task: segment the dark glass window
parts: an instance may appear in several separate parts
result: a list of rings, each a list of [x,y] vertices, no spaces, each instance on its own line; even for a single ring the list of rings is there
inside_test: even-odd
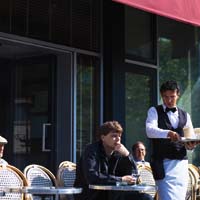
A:
[[[5,1],[3,1],[3,4],[1,1],[0,12],[0,31],[5,32],[9,32],[10,30],[10,7],[11,5],[9,0]]]
[[[98,41],[100,30],[99,31],[100,20],[99,15],[100,17],[100,3],[98,1],[78,0],[79,1],[75,0],[76,1],[72,1],[72,24],[71,22],[73,36],[72,37],[72,46],[81,47],[86,47],[86,49],[90,49],[97,50],[98,47],[99,49],[99,45],[97,45],[96,40]]]
[[[154,41],[153,32],[154,18],[152,14],[126,6],[125,9],[125,48],[126,58],[130,58],[140,60],[144,60],[155,61],[155,54]]]
[[[49,40],[50,38],[51,31],[50,29],[50,25],[51,9],[50,0],[29,0],[28,9],[28,36],[29,36],[40,39]]]
[[[22,36],[26,35],[27,27],[27,2],[29,1],[25,0],[15,0],[14,2],[13,0],[12,7],[11,21],[12,27],[11,32]]]
[[[159,80],[160,84],[167,80],[175,80],[180,84],[181,94],[179,98],[178,106],[190,113],[192,121],[194,127],[200,127],[200,120],[199,116],[200,108],[199,100],[200,96],[200,86],[199,47],[200,42],[199,35],[199,29],[191,25],[182,23],[169,19],[162,17],[158,17],[158,28],[159,62]],[[189,162],[198,165],[200,161],[199,156],[200,148],[198,147],[192,152],[188,151]]]
[[[76,85],[77,85],[76,89],[77,93],[76,98],[76,150],[76,159],[79,160],[81,154],[86,144],[93,142],[96,138],[95,135],[97,127],[96,127],[99,121],[99,112],[100,114],[99,105],[99,100],[98,102],[100,92],[99,87],[100,86],[99,81],[99,63],[100,65],[99,59],[94,57],[78,54],[77,59],[77,64]]]
[[[33,38],[40,39],[42,40],[65,45],[73,47],[97,52],[100,51],[100,23],[101,5],[101,1],[97,0],[28,0],[8,0],[1,3],[0,12],[0,31]]]
[[[71,15],[71,10],[70,12],[71,5],[70,1],[65,0],[61,0],[59,1],[54,1],[52,4],[52,21],[51,28],[52,32],[51,36],[51,40],[56,43],[65,44],[71,45],[71,31],[70,27]]]
[[[198,30],[193,26],[168,19],[163,17],[158,17],[158,34],[159,56],[159,74],[160,84],[165,81],[170,79],[177,80],[180,84],[182,92],[190,92],[186,95],[188,99],[192,94],[192,89],[198,80],[199,76],[199,58],[198,53],[199,55],[199,49],[198,45],[199,43],[198,34]],[[189,102],[191,103],[193,98],[189,101],[185,102],[189,110],[188,109],[189,113],[191,109],[188,103]],[[200,121],[199,119],[197,125],[200,125]]]
[[[145,127],[146,126],[144,126],[146,118],[146,114],[148,109],[152,103],[151,98],[151,83],[153,78],[152,78],[150,72],[147,76],[147,74],[139,74],[131,72],[126,72],[125,77],[125,128],[126,132],[125,139],[125,144],[130,150],[135,141],[144,141],[147,146],[148,140],[146,136]],[[136,108],[140,108],[141,109],[136,109]]]

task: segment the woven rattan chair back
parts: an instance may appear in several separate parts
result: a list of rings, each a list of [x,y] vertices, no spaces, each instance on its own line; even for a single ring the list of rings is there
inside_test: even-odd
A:
[[[57,177],[58,185],[62,187],[73,187],[75,179],[76,173],[76,164],[72,162],[68,161],[64,161],[60,163],[57,173]],[[69,196],[64,195],[60,195],[60,199],[63,200],[74,200],[74,199],[73,195],[67,195]]]
[[[189,175],[190,174],[191,174],[191,178],[192,186],[191,185],[192,189],[192,198],[196,200],[198,195],[199,198],[199,179],[200,177],[198,168],[194,165],[192,164],[188,164]]]
[[[57,178],[59,186],[68,187],[73,187],[74,181],[75,181],[76,171],[76,164],[72,162],[68,161],[64,161],[60,163],[57,174]]]
[[[139,165],[138,168],[140,175],[140,177],[141,183],[149,185],[153,185],[154,186],[156,185],[155,182],[152,172],[151,168],[147,166]],[[156,191],[150,191],[146,193],[150,194],[153,198],[157,199],[157,195]]]
[[[15,167],[11,165],[1,165],[0,168],[0,187],[21,187],[26,186],[28,185],[27,181],[25,177],[21,171]],[[1,200],[21,200],[25,199],[25,198],[24,194],[20,193],[7,193],[6,191],[5,196],[0,197]]]
[[[42,187],[50,187],[57,186],[56,178],[55,177],[52,172],[45,167],[40,165],[35,164],[31,164],[31,165],[26,166],[24,170],[24,174],[28,181],[29,186]],[[32,199],[35,200],[45,199],[46,200],[52,200],[53,198],[53,196],[48,196],[41,198],[41,197],[36,195],[32,195]]]
[[[188,167],[188,183],[186,197],[185,199],[188,200],[194,200],[194,189],[195,179],[194,175],[190,169]]]

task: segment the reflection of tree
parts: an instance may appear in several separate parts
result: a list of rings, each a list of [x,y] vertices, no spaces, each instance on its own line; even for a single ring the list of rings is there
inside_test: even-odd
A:
[[[175,80],[180,83],[181,89],[183,89],[187,87],[188,83],[188,65],[187,58],[172,58],[172,44],[170,40],[168,40],[160,39],[159,44],[160,51],[159,60],[159,77],[160,83],[161,83],[168,80]]]
[[[195,46],[192,50],[187,48],[188,55],[180,57],[173,57],[172,54],[173,48],[171,40],[161,38],[159,41],[159,47],[160,51],[159,60],[160,64],[159,69],[159,77],[160,83],[171,79],[175,80],[179,83],[181,90],[181,96],[179,100],[178,105],[190,113],[191,117],[194,127],[200,127],[200,122],[199,113],[200,109],[199,100],[200,89],[199,70],[198,57],[195,51]],[[193,161],[194,163],[200,165],[200,158],[196,155],[200,152],[200,148],[198,148],[192,153]]]
[[[160,56],[159,77],[160,83],[161,83],[167,80],[175,80],[179,83],[181,91],[181,97],[179,100],[178,105],[186,110],[190,113],[192,112],[191,109],[192,109],[191,102],[191,91],[192,85],[194,81],[191,77],[193,73],[192,72],[192,66],[195,62],[195,59],[191,59],[189,56],[191,54],[187,54],[189,55],[184,57],[178,57],[174,58],[172,55],[173,48],[172,45],[172,40],[160,39],[159,43],[160,47]]]
[[[79,138],[79,143],[77,144],[82,145],[76,148],[82,150],[86,144],[91,142],[91,134],[92,134],[90,129],[93,127],[91,123],[92,111],[93,102],[92,97],[92,67],[80,66],[79,67],[77,73],[77,104],[76,102],[77,110],[76,108],[77,114],[77,138]]]
[[[148,109],[150,105],[150,95],[149,76],[142,75],[129,73],[126,73],[126,104],[125,102],[126,108],[126,120],[125,118],[126,124],[126,146],[130,149],[133,143],[137,141],[137,140],[141,140],[145,142],[147,140],[146,136],[145,127],[146,114]]]
[[[98,92],[98,82],[97,84],[98,79],[95,77],[98,66],[98,61],[94,58],[87,56],[79,56],[78,63],[78,65],[76,75],[76,85],[77,83],[76,92],[77,96],[76,97],[76,135],[77,141],[76,145],[77,153],[77,159],[79,159],[79,157],[86,144],[90,143],[95,139],[94,135],[95,131],[95,126],[94,122],[98,123],[97,120],[96,116],[98,115],[97,96]]]
[[[193,126],[196,127],[200,127],[200,119],[199,115],[200,111],[199,98],[200,100],[200,78],[198,78],[198,79],[194,85],[192,89],[192,106],[194,111],[192,112]]]

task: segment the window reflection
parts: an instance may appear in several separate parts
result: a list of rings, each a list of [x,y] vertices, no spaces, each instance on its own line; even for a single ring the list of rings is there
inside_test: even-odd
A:
[[[158,36],[159,52],[159,78],[160,84],[165,81],[171,79],[177,80],[181,88],[181,94],[180,98],[178,102],[178,106],[183,108],[190,113],[194,127],[200,127],[200,120],[199,116],[200,108],[199,100],[200,96],[200,81],[199,58],[198,56],[199,52],[199,37],[198,35],[199,29],[193,26],[168,19],[163,17],[158,17]],[[199,165],[200,161],[199,156],[198,157],[195,152],[189,155],[190,156],[189,160],[195,164]],[[199,147],[194,150],[196,151],[200,151]]]
[[[76,156],[77,160],[79,159],[82,151],[85,147],[86,144],[93,142],[94,139],[95,141],[95,135],[96,123],[98,122],[99,108],[98,102],[99,92],[99,77],[98,79],[99,73],[98,74],[99,66],[99,61],[97,58],[89,56],[81,55],[79,54],[77,57],[77,86],[76,109],[76,139],[77,143],[76,146],[77,152]]]
[[[131,73],[132,72],[126,72],[125,77],[125,116],[126,128],[125,126],[126,134],[126,145],[130,150],[134,143],[140,140],[145,142],[147,147],[149,147],[148,141],[146,136],[145,127],[146,113],[151,104],[150,85],[151,77],[147,75]],[[138,109],[135,108],[140,108]]]

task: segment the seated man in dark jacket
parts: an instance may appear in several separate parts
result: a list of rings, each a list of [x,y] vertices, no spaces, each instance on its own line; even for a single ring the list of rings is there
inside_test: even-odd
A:
[[[79,195],[75,195],[75,200],[105,200],[112,199],[137,200],[150,200],[153,198],[149,195],[144,193],[132,192],[124,192],[92,190],[88,188],[89,184],[111,184],[115,185],[117,181],[121,181],[126,182],[129,184],[133,184],[136,180],[130,175],[133,168],[137,168],[129,152],[121,142],[121,137],[123,130],[120,124],[116,121],[110,121],[104,123],[99,129],[99,140],[95,143],[88,145],[83,153],[79,162],[77,166],[76,174],[76,178],[74,186],[83,188],[83,192]]]

